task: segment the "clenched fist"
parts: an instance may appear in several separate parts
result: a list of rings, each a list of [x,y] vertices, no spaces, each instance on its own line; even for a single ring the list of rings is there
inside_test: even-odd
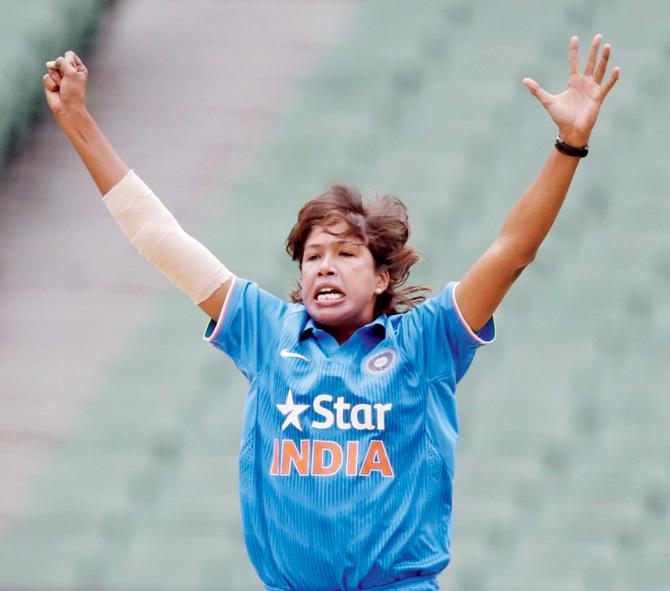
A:
[[[49,72],[43,76],[43,84],[48,105],[53,114],[57,119],[75,111],[86,110],[86,95],[88,71],[81,59],[72,51],[67,51],[64,57],[60,56],[54,60],[46,63]]]

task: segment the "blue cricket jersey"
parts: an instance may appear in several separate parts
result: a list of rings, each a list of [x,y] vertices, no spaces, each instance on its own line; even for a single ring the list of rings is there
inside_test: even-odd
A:
[[[239,464],[240,497],[245,541],[251,561],[268,590],[323,591],[362,589],[404,589],[418,591],[438,588],[435,577],[448,563],[452,504],[452,484],[458,425],[455,388],[473,360],[476,348],[496,338],[493,318],[476,334],[465,323],[454,298],[455,281],[448,284],[440,294],[403,314],[379,317],[356,331],[344,345],[314,324],[302,304],[288,304],[249,281],[235,277],[217,322],[210,321],[203,337],[229,355],[250,382],[245,408]]]

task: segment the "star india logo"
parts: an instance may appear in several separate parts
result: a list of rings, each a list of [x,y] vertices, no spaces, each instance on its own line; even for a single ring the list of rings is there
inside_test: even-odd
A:
[[[302,425],[299,418],[300,414],[306,410],[311,405],[303,404],[295,404],[292,391],[289,389],[286,401],[282,404],[275,404],[285,418],[281,428],[283,432],[290,424],[302,432]]]
[[[302,439],[298,442],[291,439],[274,439],[270,470],[270,476],[288,476],[294,473],[300,476],[330,476],[340,473],[351,477],[378,474],[386,478],[394,478],[394,471],[383,439],[369,439],[362,434],[343,442],[323,439]],[[335,397],[326,393],[315,396],[310,404],[295,403],[293,391],[289,389],[285,402],[275,404],[278,410],[284,418],[281,427],[282,433],[290,426],[303,433],[301,415],[310,408],[319,418],[307,423],[314,430],[336,429],[352,433],[377,431],[382,433],[386,428],[386,416],[392,409],[392,403],[364,403],[350,404],[343,395]],[[388,358],[377,357],[386,360],[377,364],[385,367],[392,363]]]

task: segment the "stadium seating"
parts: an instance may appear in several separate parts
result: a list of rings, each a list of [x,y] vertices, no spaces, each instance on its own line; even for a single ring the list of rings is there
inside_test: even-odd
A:
[[[25,135],[37,116],[45,112],[41,77],[46,71],[44,63],[70,49],[83,53],[90,44],[106,0],[31,0],[23,3],[14,2],[3,5],[3,17],[0,23],[0,45],[5,65],[3,83],[0,88],[0,175],[6,158],[13,151],[20,150]]]

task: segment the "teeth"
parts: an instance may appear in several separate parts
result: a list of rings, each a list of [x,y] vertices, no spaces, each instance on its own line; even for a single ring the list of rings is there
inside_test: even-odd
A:
[[[345,296],[342,293],[328,292],[326,293],[319,293],[317,297],[317,301],[330,300],[337,300],[341,299]]]

